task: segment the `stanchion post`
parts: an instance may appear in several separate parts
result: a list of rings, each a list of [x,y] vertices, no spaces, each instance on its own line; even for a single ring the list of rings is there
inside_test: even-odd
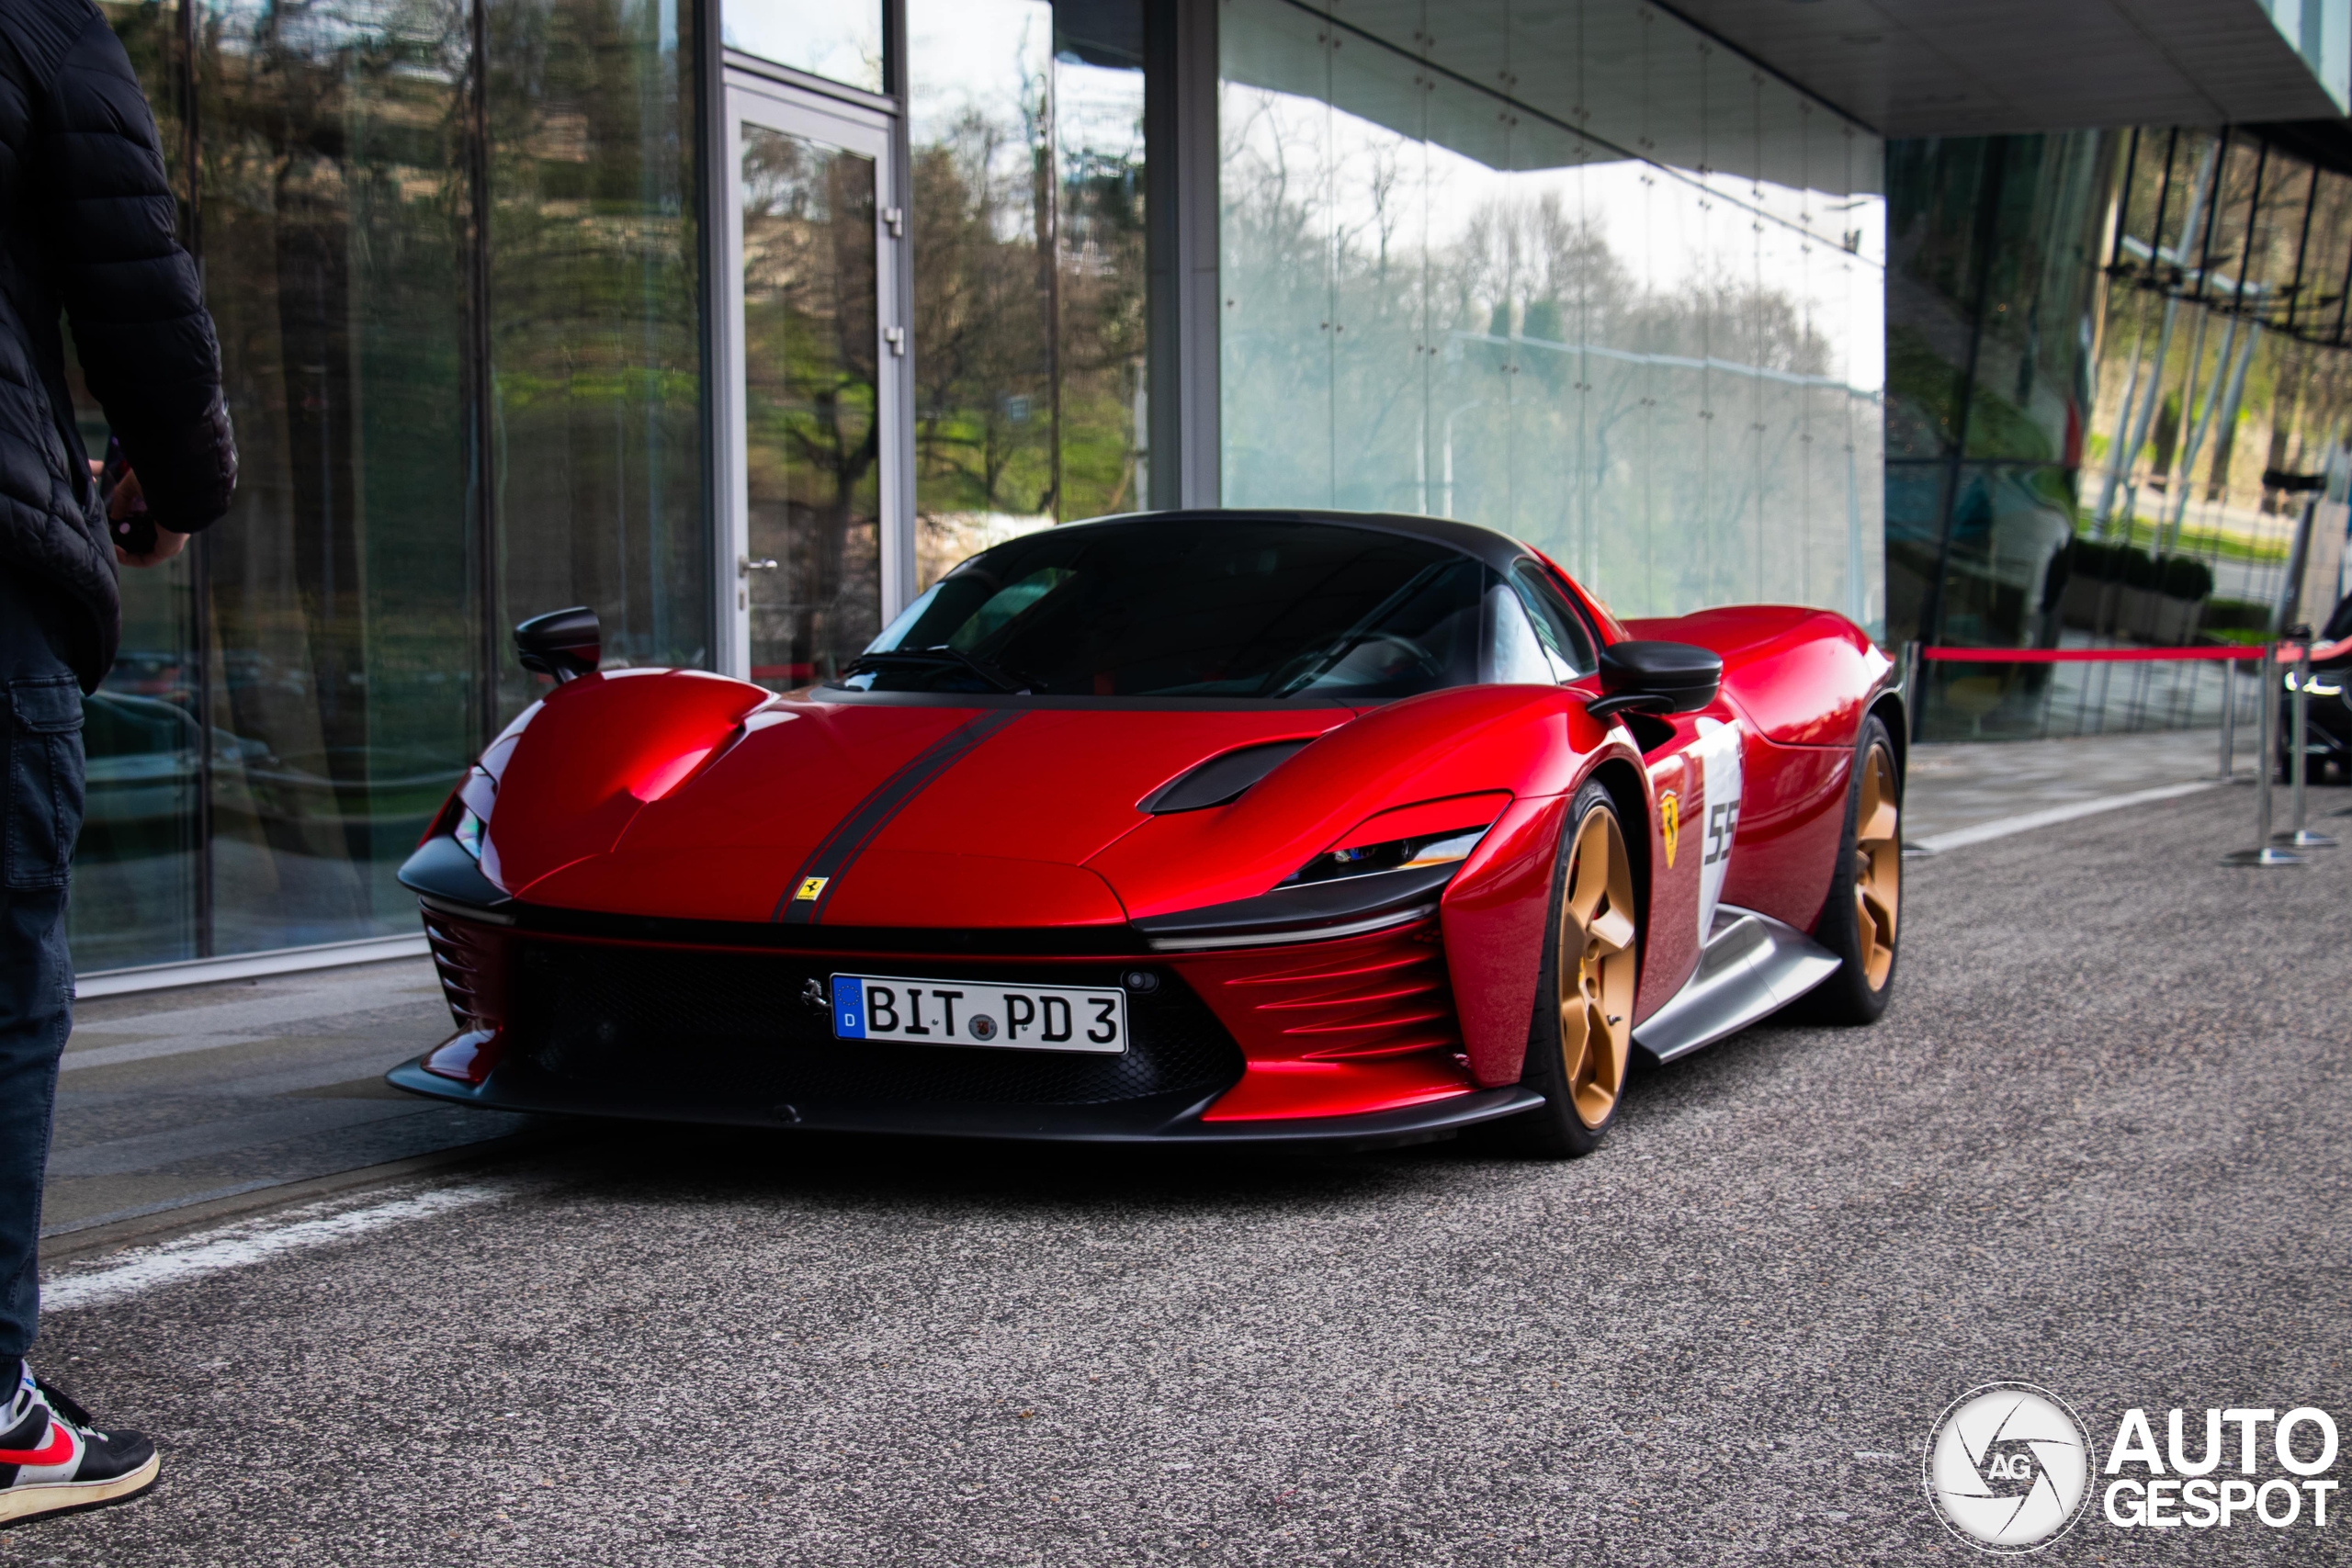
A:
[[[2259,745],[2256,776],[2257,831],[2255,847],[2222,856],[2222,864],[2267,868],[2305,864],[2305,858],[2272,842],[2272,778],[2277,745],[2277,703],[2273,694],[2277,680],[2277,645],[2266,645],[2258,665],[2258,691],[2263,694],[2256,719]]]
[[[2232,781],[2234,775],[2235,720],[2235,660],[2220,660],[2223,699],[2222,706],[2219,779],[2225,783]]]
[[[1918,680],[1921,667],[1920,644],[1917,638],[1904,642],[1901,650],[1902,668],[1901,674],[1903,697],[1907,727],[1906,741],[1917,740],[1923,704],[1918,689]]]
[[[2269,841],[2300,849],[2336,847],[2337,840],[2307,828],[2307,795],[2306,792],[2309,687],[2311,679],[2310,645],[2312,632],[2308,626],[2296,626],[2288,631],[2299,645],[2292,679],[2290,738],[2291,829],[2274,836]],[[2268,699],[2275,704],[2274,694]]]

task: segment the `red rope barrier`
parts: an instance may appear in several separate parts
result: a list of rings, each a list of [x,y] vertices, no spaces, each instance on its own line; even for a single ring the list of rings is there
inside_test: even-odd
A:
[[[2139,649],[1984,649],[1923,647],[1918,650],[1922,660],[1952,662],[2018,663],[2105,662],[2185,660],[2259,660],[2266,649],[2261,646]]]
[[[2258,645],[2138,649],[1983,649],[1922,646],[1917,652],[1923,660],[1951,662],[1991,663],[2131,662],[2183,660],[2246,661],[2262,659],[2266,648]],[[2314,664],[2352,654],[2352,637],[2310,646],[2307,652]],[[2294,662],[2307,651],[2300,643],[2281,642],[2274,646],[2280,663]]]

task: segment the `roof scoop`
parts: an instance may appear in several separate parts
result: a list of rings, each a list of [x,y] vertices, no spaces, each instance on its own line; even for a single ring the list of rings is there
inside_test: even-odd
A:
[[[1227,751],[1193,767],[1138,802],[1138,809],[1148,814],[1163,815],[1213,807],[1231,803],[1273,770],[1311,742],[1308,738],[1253,745]]]

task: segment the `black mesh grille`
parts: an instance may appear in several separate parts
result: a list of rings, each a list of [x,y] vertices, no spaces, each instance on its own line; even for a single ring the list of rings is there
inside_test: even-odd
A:
[[[827,961],[826,955],[722,953],[526,941],[520,945],[509,1022],[512,1065],[579,1090],[608,1090],[716,1109],[798,1101],[1011,1106],[1093,1106],[1186,1094],[1204,1097],[1238,1080],[1244,1062],[1230,1036],[1181,979],[1161,969],[1157,991],[1129,995],[1130,1050],[1119,1055],[983,1048],[948,1048],[835,1039],[822,987],[831,972],[904,974],[911,977],[1113,987],[1127,966],[1094,960],[987,964],[950,960]]]

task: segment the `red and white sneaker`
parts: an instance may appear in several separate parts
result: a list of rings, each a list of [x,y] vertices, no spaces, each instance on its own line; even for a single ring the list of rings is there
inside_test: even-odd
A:
[[[135,1432],[97,1430],[91,1416],[79,1404],[47,1383],[39,1382],[22,1363],[17,1385],[0,1407],[0,1523],[124,1501],[153,1486],[161,1463],[152,1439]]]

